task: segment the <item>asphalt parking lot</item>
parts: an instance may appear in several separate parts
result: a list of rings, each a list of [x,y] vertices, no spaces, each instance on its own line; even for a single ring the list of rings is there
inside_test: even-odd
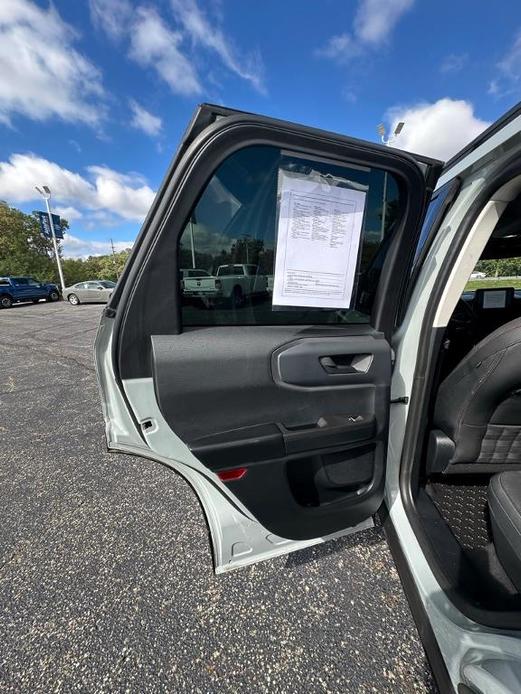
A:
[[[193,492],[184,481],[169,469],[142,459],[107,453],[91,351],[102,306],[73,307],[62,301],[58,304],[23,305],[0,313],[0,692],[434,692],[430,672],[383,534],[379,528],[218,577],[214,576],[205,520]]]

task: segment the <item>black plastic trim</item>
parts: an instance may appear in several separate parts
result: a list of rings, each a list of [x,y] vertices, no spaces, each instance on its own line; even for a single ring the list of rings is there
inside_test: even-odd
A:
[[[194,455],[212,470],[217,470],[259,462],[266,462],[283,458],[287,460],[305,456],[326,454],[333,451],[344,451],[363,444],[376,443],[375,437],[377,433],[376,420],[373,415],[361,415],[355,418],[348,415],[339,415],[325,421],[325,425],[316,424],[315,426],[286,428],[282,423],[262,424],[199,438],[188,444]]]
[[[271,371],[275,382],[283,387],[289,387],[305,389],[321,387],[332,388],[348,385],[390,383],[391,369],[389,346],[382,334],[375,333],[369,336],[352,335],[347,342],[344,336],[312,338],[301,338],[286,344],[274,351],[271,357]],[[323,359],[339,356],[361,357],[362,368],[358,370],[354,367],[349,371],[336,371],[324,367]]]
[[[431,247],[432,243],[440,228],[448,211],[459,192],[461,187],[461,180],[458,176],[449,181],[441,188],[436,192],[436,196],[442,194],[443,188],[448,188],[449,190],[445,199],[432,223],[429,233],[418,256],[413,264],[411,273],[406,287],[398,314],[397,325],[401,324],[406,312],[411,297],[424,262]]]

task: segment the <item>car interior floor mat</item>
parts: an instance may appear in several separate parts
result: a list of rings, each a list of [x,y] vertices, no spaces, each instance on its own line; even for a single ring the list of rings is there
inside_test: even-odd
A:
[[[426,490],[452,531],[461,546],[465,549],[472,550],[478,548],[486,548],[492,541],[492,537],[488,514],[487,492],[488,488],[488,478],[481,483],[466,483],[432,482],[427,486]]]
[[[438,564],[451,591],[457,592],[461,598],[487,610],[508,611],[521,611],[521,596],[513,585],[499,561],[492,538],[487,503],[488,476],[472,476],[469,480],[431,481],[420,492],[417,499],[417,508],[437,559]]]

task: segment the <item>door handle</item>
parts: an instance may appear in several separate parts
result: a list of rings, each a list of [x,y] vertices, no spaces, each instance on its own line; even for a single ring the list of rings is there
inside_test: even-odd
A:
[[[371,354],[341,354],[319,357],[319,361],[323,369],[330,374],[346,374],[367,373],[373,358]]]
[[[326,356],[319,359],[321,365],[327,373],[352,373],[356,372],[355,368],[349,363],[340,363],[334,360],[335,358]]]

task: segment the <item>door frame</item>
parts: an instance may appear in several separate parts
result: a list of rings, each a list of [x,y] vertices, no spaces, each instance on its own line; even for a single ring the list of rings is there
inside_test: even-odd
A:
[[[445,327],[436,327],[435,319],[443,293],[449,283],[453,266],[462,252],[464,245],[477,224],[488,203],[499,189],[521,175],[521,145],[516,152],[501,159],[487,175],[487,180],[472,201],[456,231],[450,247],[443,261],[439,277],[430,296],[430,300],[421,325],[416,367],[411,398],[421,404],[412,410],[407,420],[401,460],[399,482],[402,501],[410,523],[439,583],[448,590],[443,574],[439,571],[430,541],[425,532],[416,505],[416,494],[418,489],[430,403],[435,391],[434,378]],[[521,629],[521,613],[497,613],[488,611],[472,605],[453,592],[452,601],[466,617],[487,626],[498,628]]]
[[[501,159],[487,160],[480,169],[473,161],[464,176],[462,186],[425,260],[429,264],[420,270],[411,305],[399,334],[396,379],[403,394],[404,385],[410,395],[410,402],[392,411],[391,428],[395,432],[390,441],[386,487],[385,514],[386,533],[408,599],[434,671],[443,684],[449,679],[448,691],[455,691],[463,683],[469,690],[478,682],[473,678],[481,671],[487,677],[493,670],[493,663],[500,659],[508,673],[511,663],[520,668],[521,615],[512,613],[492,613],[465,602],[447,583],[437,564],[431,542],[424,530],[416,504],[416,493],[424,448],[428,411],[433,393],[434,374],[447,316],[439,317],[439,302],[452,283],[451,275],[455,262],[461,256],[468,241],[474,241],[471,257],[475,257],[479,244],[483,243],[482,224],[489,224],[486,218],[496,191],[521,175],[521,146],[517,144],[517,151],[510,150]],[[503,196],[494,204],[507,205]],[[450,180],[444,175],[440,180],[440,186]],[[430,273],[432,282],[430,289],[426,279]],[[454,175],[459,175],[466,170],[464,165]],[[414,339],[418,340],[417,348],[412,347]],[[422,292],[428,297],[424,306]],[[413,336],[405,344],[405,335]],[[410,357],[413,352],[416,356],[413,364]],[[401,358],[405,364],[400,368]]]

